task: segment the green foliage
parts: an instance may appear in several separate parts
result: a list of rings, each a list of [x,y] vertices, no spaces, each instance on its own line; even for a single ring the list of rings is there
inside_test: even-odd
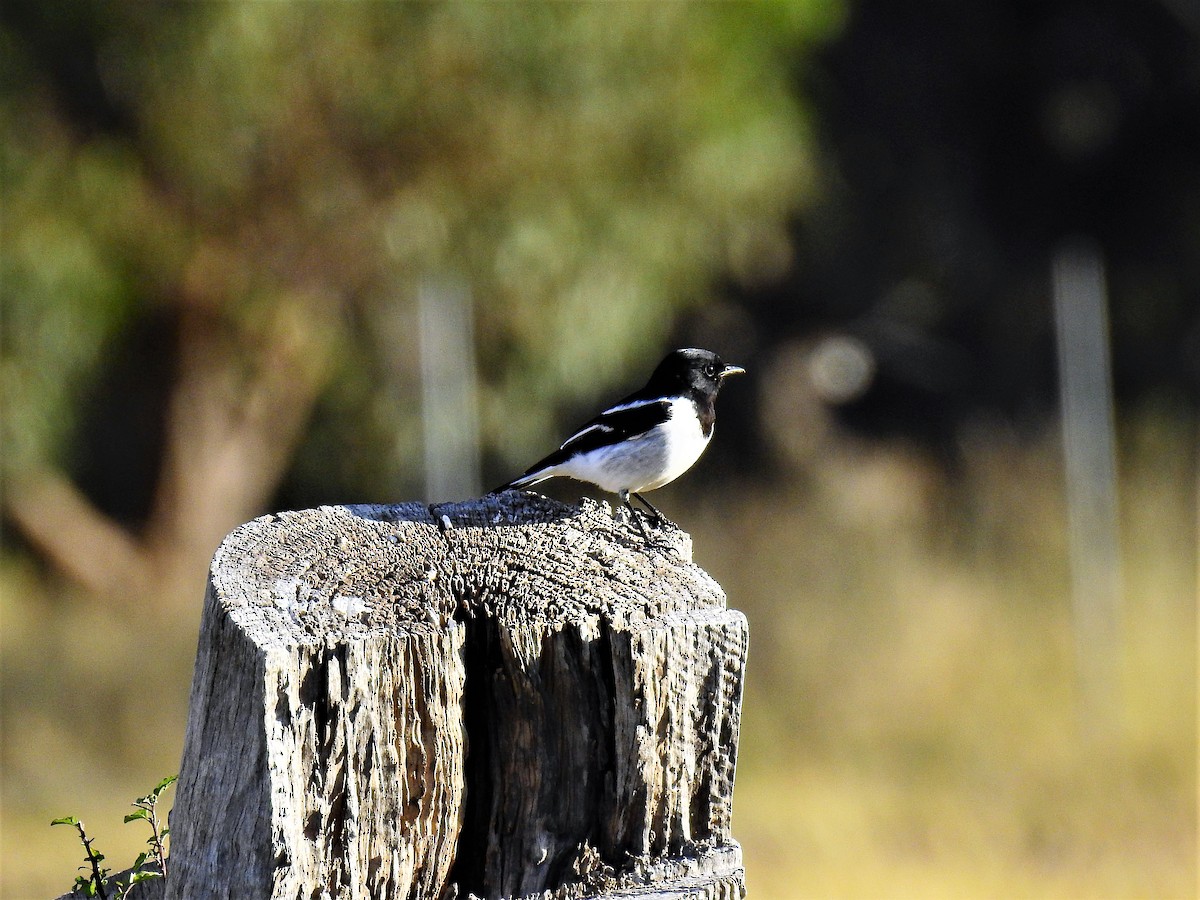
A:
[[[106,857],[94,848],[93,839],[89,838],[81,821],[75,815],[54,819],[50,826],[65,825],[75,827],[85,850],[85,865],[80,867],[87,874],[76,876],[72,891],[90,897],[99,897],[103,900],[107,898],[105,885],[111,870],[100,865]]]
[[[498,373],[483,395],[485,435],[523,456],[554,424],[522,412],[604,391],[631,365],[657,353],[676,312],[703,299],[714,275],[752,276],[782,243],[785,224],[807,194],[812,165],[804,113],[795,103],[788,76],[797,54],[837,24],[840,5],[830,0],[745,6],[653,4],[501,4],[195,5],[73,3],[74,14],[31,13],[79,41],[60,52],[93,55],[114,120],[97,129],[46,75],[58,62],[46,46],[17,57],[0,102],[6,132],[5,179],[14,236],[0,250],[7,295],[4,347],[5,440],[10,466],[33,463],[63,449],[90,380],[130,320],[158,307],[200,306],[248,332],[292,291],[315,291],[344,328],[337,342],[346,381],[364,370],[375,394],[348,413],[402,469],[412,449],[386,440],[412,425],[415,364],[413,297],[421,280],[449,275],[468,279],[475,297],[484,371]],[[331,423],[345,417],[347,401],[334,396]]]
[[[168,874],[165,842],[170,830],[159,822],[158,805],[165,790],[177,780],[177,776],[168,776],[160,781],[149,793],[133,802],[136,811],[124,817],[124,822],[147,821],[152,832],[146,842],[150,848],[138,854],[131,867],[128,878],[124,881],[109,882],[110,870],[99,865],[106,858],[94,848],[93,839],[88,837],[81,822],[74,815],[54,819],[50,825],[68,825],[76,828],[86,853],[84,870],[87,874],[76,876],[73,891],[88,897],[108,898],[106,887],[116,887],[118,900],[124,900],[130,896],[134,885],[153,878],[166,878]]]
[[[70,416],[65,413],[78,401],[85,381],[100,363],[106,347],[127,320],[137,299],[114,256],[103,210],[119,215],[137,182],[124,169],[122,157],[98,146],[70,153],[65,148],[36,146],[28,129],[14,126],[23,113],[7,102],[0,110],[0,119],[9,138],[5,148],[6,224],[20,222],[19,228],[6,231],[0,253],[0,276],[5,286],[4,326],[0,333],[0,392],[5,410],[2,438],[9,464],[28,463],[69,436]]]

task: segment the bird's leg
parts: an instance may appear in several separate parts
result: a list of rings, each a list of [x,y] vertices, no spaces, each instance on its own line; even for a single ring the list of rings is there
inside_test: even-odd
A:
[[[630,492],[627,490],[620,490],[618,495],[624,505],[629,509],[631,517],[636,525],[644,540],[648,544],[651,542],[648,534],[645,529],[642,519],[642,515],[630,501]],[[634,494],[635,497],[639,495]]]
[[[634,492],[631,494],[635,498],[652,512],[659,528],[670,521],[652,504],[640,493]]]

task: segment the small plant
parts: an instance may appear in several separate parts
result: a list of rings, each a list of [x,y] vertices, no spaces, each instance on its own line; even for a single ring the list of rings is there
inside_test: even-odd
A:
[[[169,834],[169,828],[160,823],[157,806],[163,792],[177,780],[177,776],[169,776],[160,781],[148,795],[139,798],[134,802],[135,812],[124,816],[125,823],[141,820],[147,821],[151,829],[151,836],[146,840],[150,850],[140,853],[133,864],[128,883],[124,887],[120,897],[127,897],[133,885],[140,881],[158,877],[166,878],[168,873],[164,841]],[[148,862],[158,868],[144,868]]]
[[[85,862],[90,865],[91,875],[78,875],[75,880],[73,891],[89,897],[98,897],[102,900],[108,900],[104,885],[110,870],[99,865],[106,857],[97,851],[92,844],[92,839],[87,836],[82,822],[75,815],[54,819],[50,826],[65,825],[76,827],[85,851]],[[86,871],[87,866],[79,867]]]
[[[108,900],[110,888],[116,888],[115,900],[126,900],[137,883],[154,878],[167,878],[167,860],[165,842],[170,830],[160,822],[158,804],[164,792],[178,777],[170,776],[160,781],[148,794],[134,801],[135,812],[124,816],[124,823],[143,820],[149,824],[152,833],[147,842],[149,849],[140,853],[130,868],[128,879],[124,883],[117,878],[109,885],[110,869],[101,865],[106,857],[94,847],[94,839],[88,836],[81,821],[75,815],[52,820],[51,826],[66,825],[76,828],[85,851],[85,865],[79,868],[86,873],[76,876],[73,891],[87,897],[97,897],[101,900]]]

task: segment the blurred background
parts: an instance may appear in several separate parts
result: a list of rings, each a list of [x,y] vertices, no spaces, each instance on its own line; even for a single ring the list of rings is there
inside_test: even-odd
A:
[[[78,813],[117,869],[133,858],[146,835],[120,821],[132,801],[178,767],[206,564],[224,533],[263,511],[343,502],[464,499],[519,472],[598,406],[638,386],[670,347],[708,346],[751,372],[722,393],[719,435],[699,467],[653,499],[695,537],[695,556],[749,617],[752,642],[734,818],[752,897],[1195,897],[1196,889],[1197,418],[1200,396],[1200,8],[1186,0],[804,1],[763,4],[305,4],[8,0],[0,9],[3,549],[0,558],[2,895],[48,897],[69,888],[82,851],[50,818]],[[579,486],[550,484],[548,493],[571,502]]]

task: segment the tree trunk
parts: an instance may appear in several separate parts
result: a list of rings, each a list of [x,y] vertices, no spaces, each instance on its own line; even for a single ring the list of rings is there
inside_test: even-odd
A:
[[[632,523],[589,501],[576,509],[527,495],[508,493],[463,504],[333,507],[262,517],[229,534],[214,558],[205,602],[181,774],[174,808],[168,897],[389,898],[596,896],[733,898],[745,896],[740,851],[729,830],[747,636],[747,624],[711,578],[690,562],[690,538],[670,525],[653,531],[648,546]]]

